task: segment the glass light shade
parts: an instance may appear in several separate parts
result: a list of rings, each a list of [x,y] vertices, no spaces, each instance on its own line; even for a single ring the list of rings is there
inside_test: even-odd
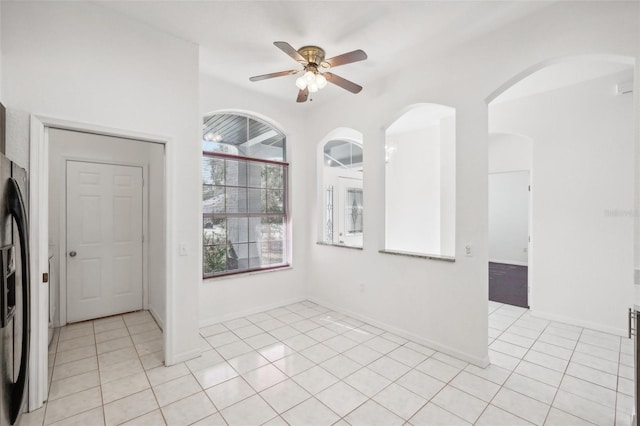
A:
[[[315,82],[317,85],[319,89],[320,89],[324,88],[327,84],[327,81],[325,77],[321,74],[317,74],[315,78]]]
[[[311,71],[307,71],[304,75],[304,78],[308,84],[314,82],[315,78],[315,74]]]
[[[300,90],[304,90],[307,86],[307,82],[304,77],[305,76],[303,76],[296,79],[296,85]]]
[[[311,82],[308,86],[308,88],[309,92],[314,93],[318,91],[319,89],[318,85],[314,82]]]
[[[213,141],[214,139],[214,134],[211,132],[209,132],[204,135],[204,139],[208,141]]]

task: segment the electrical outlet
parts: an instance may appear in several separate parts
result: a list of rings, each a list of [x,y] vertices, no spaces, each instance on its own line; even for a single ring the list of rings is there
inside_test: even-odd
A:
[[[470,257],[474,256],[473,255],[473,248],[471,243],[466,243],[465,246],[465,256]]]
[[[364,283],[360,283],[359,288],[361,293],[363,293],[365,290],[365,285]]]

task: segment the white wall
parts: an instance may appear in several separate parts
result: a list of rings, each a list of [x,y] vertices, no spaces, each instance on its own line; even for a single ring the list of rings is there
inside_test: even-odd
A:
[[[335,126],[348,126],[360,130],[367,144],[364,168],[365,206],[365,235],[363,251],[351,251],[309,243],[308,248],[311,261],[309,268],[310,295],[312,299],[388,326],[407,335],[478,363],[487,361],[488,178],[488,111],[485,99],[506,83],[537,64],[565,56],[596,54],[626,55],[638,59],[640,9],[637,3],[562,3],[550,4],[539,12],[440,56],[414,58],[416,62],[402,64],[402,76],[365,84],[363,91],[355,97],[347,93],[334,103],[316,103],[314,114],[323,119],[312,122],[307,131],[310,140],[318,140]],[[380,126],[390,122],[408,106],[421,102],[435,102],[456,108],[456,263],[389,255],[377,252],[384,246],[384,131]],[[465,257],[464,250],[465,243],[471,243],[473,256]],[[625,312],[620,312],[616,318],[624,319]],[[315,227],[315,216],[308,227]]]
[[[385,174],[386,244],[386,249],[425,254],[440,254],[440,219],[441,215],[440,206],[440,125],[434,125],[423,129],[399,133],[387,133],[386,146],[395,148],[386,165]]]
[[[533,150],[533,141],[525,136],[513,134],[497,133],[491,133],[489,136],[489,150],[488,161],[489,173],[502,173],[507,172],[531,170]]]
[[[455,220],[456,216],[455,205],[455,178],[456,172],[455,168],[456,160],[456,123],[455,116],[441,119],[440,128],[440,244],[441,244],[439,253],[446,256],[455,256]]]
[[[167,176],[169,223],[167,268],[169,272],[167,300],[167,322],[165,326],[167,345],[166,362],[171,363],[199,354],[198,329],[198,287],[201,281],[200,211],[201,195],[198,89],[198,47],[93,4],[81,2],[2,2],[2,93],[8,112],[8,155],[21,165],[28,167],[29,115],[33,113],[129,131],[158,135],[169,139]],[[189,256],[177,257],[177,243],[187,243]]]
[[[625,72],[516,100],[490,105],[490,127],[492,131],[524,134],[533,139],[532,221],[532,291],[530,304],[533,313],[622,334],[626,329],[625,312],[633,298],[633,242],[634,226],[632,214],[634,203],[634,135],[633,95],[615,95],[615,84],[630,79],[631,73]]]
[[[206,325],[260,311],[295,301],[304,300],[307,293],[307,270],[308,254],[307,245],[311,242],[315,243],[315,231],[306,226],[314,208],[313,203],[316,192],[312,171],[315,163],[315,140],[308,137],[306,130],[305,114],[304,105],[295,104],[293,100],[289,102],[276,101],[258,94],[240,89],[201,74],[200,81],[200,117],[215,111],[227,111],[232,110],[255,114],[269,121],[285,133],[287,148],[286,156],[289,163],[289,203],[292,234],[292,268],[200,280],[199,295],[200,325]],[[306,186],[310,181],[313,185],[310,191]]]
[[[489,184],[488,188],[489,200],[489,224],[488,229],[489,261],[524,266],[528,265],[529,210],[529,171],[515,171],[511,172],[495,173],[489,174]]]
[[[60,217],[65,214],[66,188],[66,163],[67,159],[94,161],[116,164],[138,165],[144,168],[145,177],[146,217],[148,230],[145,234],[144,250],[148,261],[145,279],[148,283],[148,307],[162,327],[165,321],[165,243],[164,239],[165,227],[162,212],[164,204],[164,195],[162,190],[164,179],[164,147],[159,144],[138,142],[138,143],[118,138],[54,129],[49,129],[50,142],[49,155],[49,244],[54,247],[56,276],[52,282],[61,283],[59,274],[62,269],[60,263],[65,257],[63,240],[65,236]],[[66,323],[66,319],[58,317],[55,324]],[[60,305],[58,300],[58,313],[60,313]]]

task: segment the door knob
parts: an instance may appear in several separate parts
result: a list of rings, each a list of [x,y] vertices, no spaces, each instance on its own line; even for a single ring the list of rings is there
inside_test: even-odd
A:
[[[78,254],[77,253],[76,251],[72,251],[69,253],[70,257],[74,257]]]

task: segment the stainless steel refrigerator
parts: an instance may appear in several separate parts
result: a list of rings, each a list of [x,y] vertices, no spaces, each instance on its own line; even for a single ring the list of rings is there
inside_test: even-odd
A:
[[[4,108],[0,103],[0,323],[0,426],[17,424],[21,414],[25,409],[27,397],[30,331],[30,294],[27,210],[26,203],[27,199],[28,177],[27,172],[13,163],[4,156]]]

